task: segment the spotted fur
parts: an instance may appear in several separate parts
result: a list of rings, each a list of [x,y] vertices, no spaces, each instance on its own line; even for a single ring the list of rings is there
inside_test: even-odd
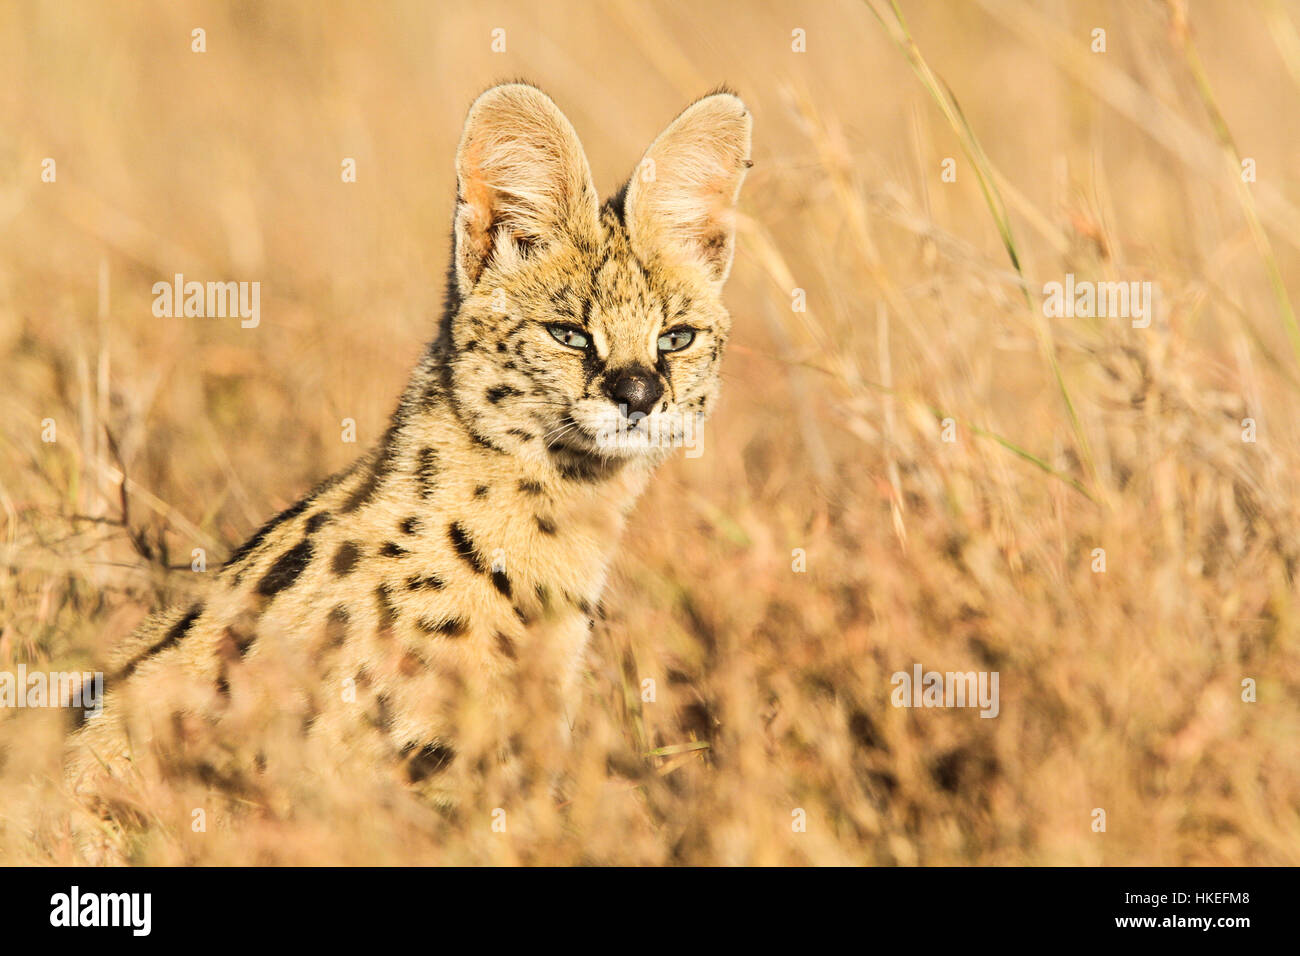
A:
[[[734,204],[748,164],[751,118],[739,98],[724,91],[695,102],[654,141],[627,185],[599,205],[584,152],[571,125],[550,99],[534,87],[511,83],[488,90],[471,106],[457,154],[458,194],[448,308],[433,341],[414,370],[389,426],[370,454],[264,525],[230,557],[202,601],[151,617],[122,650],[103,714],[76,734],[69,762],[70,785],[103,822],[116,817],[104,788],[141,769],[137,756],[167,729],[182,734],[191,719],[218,725],[239,686],[239,671],[279,648],[301,646],[313,669],[302,731],[348,741],[356,724],[377,728],[385,752],[410,786],[425,785],[457,769],[456,701],[508,709],[510,678],[522,667],[541,669],[569,697],[623,522],[669,443],[602,443],[601,428],[630,424],[629,401],[646,406],[644,421],[662,436],[678,435],[684,416],[710,412],[718,394],[718,364],[730,325],[719,296],[732,260]],[[189,768],[197,777],[237,791],[268,759],[259,752],[255,768],[229,767],[201,754]],[[691,329],[695,339],[681,351],[661,352],[659,338],[673,327]],[[176,710],[160,708],[178,674],[194,690]],[[563,345],[549,328],[558,324],[582,332],[587,349]],[[358,699],[342,703],[337,689],[350,680]]]

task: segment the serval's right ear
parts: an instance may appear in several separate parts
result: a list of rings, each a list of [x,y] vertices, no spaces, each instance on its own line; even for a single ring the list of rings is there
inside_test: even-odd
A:
[[[531,85],[515,83],[493,87],[478,97],[470,109],[457,153],[458,201],[455,219],[455,274],[460,294],[468,295],[488,265],[505,270],[522,261],[534,247],[541,248],[561,238],[589,244],[599,232],[599,204],[587,159],[572,125],[549,97]]]

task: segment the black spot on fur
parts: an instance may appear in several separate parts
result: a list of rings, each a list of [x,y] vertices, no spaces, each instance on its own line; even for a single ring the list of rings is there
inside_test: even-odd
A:
[[[886,753],[890,751],[876,724],[865,711],[858,709],[850,716],[848,724],[850,732],[857,744],[864,749],[882,751]]]
[[[497,646],[500,653],[507,658],[511,660],[517,659],[517,652],[513,640],[507,635],[502,632],[498,631],[495,635]]]
[[[88,716],[86,709],[81,706],[74,706],[75,701],[71,699],[63,702],[64,711],[66,715],[65,724],[66,732],[71,733],[77,731],[87,722]],[[0,748],[0,769],[3,769],[5,751]]]
[[[204,608],[203,603],[196,603],[168,630],[162,638],[142,653],[129,661],[122,669],[118,677],[123,679],[131,675],[142,662],[177,644],[186,635],[203,612]]]
[[[979,787],[987,786],[989,782],[1000,770],[997,759],[990,754],[977,752],[968,747],[959,747],[941,754],[931,764],[930,771],[934,780],[942,790],[952,793],[977,791]]]
[[[504,571],[497,570],[492,572],[491,577],[493,584],[500,593],[508,599],[512,597],[512,587],[508,577]]]
[[[345,541],[340,545],[331,562],[331,568],[334,574],[341,576],[345,576],[353,570],[361,555],[361,549],[356,541]]]
[[[435,633],[450,636],[458,636],[464,634],[468,627],[468,622],[462,618],[456,617],[451,617],[438,620],[431,620],[422,618],[417,621],[417,625],[421,630],[431,634]]]
[[[478,498],[482,498],[486,496],[491,488],[487,485],[479,485],[475,488],[474,497]]]
[[[703,250],[706,259],[713,260],[721,259],[727,247],[727,234],[719,232],[705,237],[703,244]]]
[[[406,579],[406,586],[408,590],[441,590],[444,586],[442,579],[435,575],[430,575],[422,577],[414,575]]]
[[[539,530],[545,535],[552,536],[556,534],[557,530],[556,526],[552,520],[539,515],[535,517],[536,523]]]
[[[281,555],[272,565],[257,585],[257,592],[264,597],[270,598],[294,584],[309,564],[313,555],[313,546],[310,539],[304,538],[301,542]]]
[[[521,480],[518,484],[518,489],[523,493],[530,495],[539,495],[543,494],[543,488],[541,484],[532,480]]]
[[[325,649],[341,647],[346,639],[350,617],[348,610],[345,605],[337,605],[330,612],[326,622],[325,639]]]
[[[617,459],[607,463],[592,456],[569,456],[557,462],[561,476],[567,480],[583,483],[592,483],[606,479],[617,470],[621,463]]]
[[[392,702],[388,694],[381,693],[376,696],[376,710],[374,715],[371,719],[372,724],[378,728],[387,730],[391,727],[393,718]]]
[[[525,430],[517,428],[510,428],[507,433],[508,434],[519,439],[523,442],[530,442],[534,440],[536,436]]]
[[[392,467],[392,457],[399,423],[394,422],[385,433],[373,460],[365,475],[341,508],[342,513],[351,513],[373,499]]]
[[[410,758],[406,768],[409,783],[418,783],[445,770],[455,758],[456,753],[451,747],[440,744],[426,744],[420,751]],[[407,756],[414,748],[414,744],[408,744],[403,751],[403,756]]]
[[[409,556],[410,552],[393,542],[389,541],[384,543],[380,550],[380,554],[385,557],[398,558]]]
[[[302,513],[310,505],[310,498],[298,502],[269,520],[230,556],[223,567],[230,567],[245,558],[262,543],[274,528]]]
[[[164,640],[168,646],[177,642],[187,634],[202,613],[204,607],[202,603],[196,603],[190,609],[167,633]]]
[[[481,555],[468,535],[459,522],[453,522],[448,529],[449,538],[458,554],[472,569],[481,574],[488,573]]]
[[[505,353],[507,350],[507,343],[504,341],[498,341],[496,348],[497,353]]]
[[[422,524],[419,518],[415,516],[404,518],[400,524],[400,528],[402,532],[408,535],[414,535],[420,532]]]
[[[391,593],[387,585],[381,584],[375,589],[375,595],[378,614],[378,632],[381,637],[386,637],[390,634],[398,616],[398,611],[391,599]]]
[[[478,446],[500,454],[508,454],[507,450],[498,446],[472,428],[468,428],[467,432],[472,442]]]
[[[314,534],[325,524],[332,520],[331,514],[326,511],[322,511],[311,516],[307,521],[305,527],[305,534],[309,536]]]
[[[620,225],[626,226],[626,197],[630,184],[629,179],[612,195],[605,202],[602,209],[602,218],[605,212],[612,213]]]
[[[518,389],[509,385],[502,384],[487,389],[485,396],[487,401],[491,404],[498,404],[504,399],[518,396],[524,394]]]
[[[201,761],[185,768],[185,772],[191,775],[207,787],[238,795],[251,793],[250,787],[238,771],[222,771],[208,761]]]
[[[421,447],[417,454],[417,467],[415,473],[421,498],[428,499],[433,495],[437,471],[437,459],[436,452],[431,447]]]

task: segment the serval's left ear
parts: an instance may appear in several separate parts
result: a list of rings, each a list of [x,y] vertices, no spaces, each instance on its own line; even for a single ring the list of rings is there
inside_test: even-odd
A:
[[[709,278],[720,285],[727,277],[734,253],[735,205],[750,159],[752,117],[742,101],[731,93],[716,93],[694,103],[675,119],[653,142],[630,180],[625,197],[625,216],[634,251],[644,259],[690,260],[703,267]]]

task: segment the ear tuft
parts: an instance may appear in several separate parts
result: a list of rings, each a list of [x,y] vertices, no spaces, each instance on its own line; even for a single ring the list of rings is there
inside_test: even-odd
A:
[[[630,181],[625,200],[626,219],[634,249],[644,258],[664,258],[691,261],[701,266],[712,281],[722,283],[728,275],[734,253],[735,205],[750,159],[752,118],[743,101],[730,92],[709,95],[691,105],[652,143]]]
[[[598,228],[598,201],[586,157],[574,128],[551,99],[535,87],[520,82],[495,86],[478,97],[469,111],[457,153],[458,201],[455,219],[456,279],[462,295],[468,295],[489,263],[507,267],[525,258],[530,251],[564,238],[581,242],[589,239]]]

